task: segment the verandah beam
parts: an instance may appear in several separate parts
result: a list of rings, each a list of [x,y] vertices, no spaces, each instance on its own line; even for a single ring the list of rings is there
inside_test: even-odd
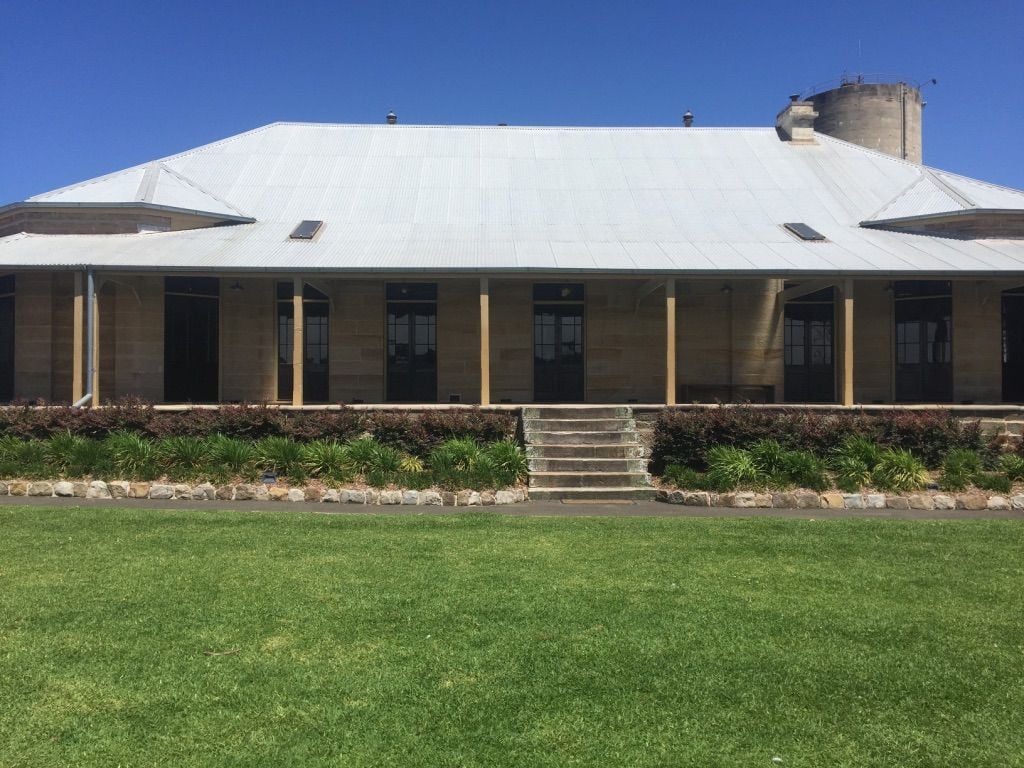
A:
[[[490,405],[490,351],[489,308],[489,281],[487,277],[481,277],[479,288],[480,312],[480,405]]]
[[[854,376],[854,337],[853,332],[854,312],[853,281],[849,279],[844,279],[841,285],[841,307],[839,308],[841,337],[841,367],[839,383],[840,395],[840,403],[844,406],[852,406],[854,402],[854,392],[853,388]]]

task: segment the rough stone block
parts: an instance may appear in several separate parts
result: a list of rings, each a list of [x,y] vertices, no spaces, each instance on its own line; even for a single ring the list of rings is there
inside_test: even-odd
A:
[[[772,505],[772,495],[767,493],[757,493],[755,496],[755,506],[759,508],[770,508]]]
[[[276,485],[268,487],[268,498],[273,501],[281,501],[286,499],[288,495],[288,488],[281,486]]]
[[[287,499],[290,502],[304,502],[306,499],[304,489],[298,488],[292,488],[288,490]]]
[[[8,483],[8,491],[11,496],[27,496],[29,485],[26,481],[16,480]]]
[[[399,491],[380,491],[379,503],[382,505],[397,505],[402,503],[402,493]]]
[[[908,504],[910,509],[923,510],[933,510],[935,506],[933,498],[929,495],[925,494],[913,494],[908,497]]]
[[[493,493],[489,492],[482,492],[480,495],[480,501],[481,505],[486,506],[491,506],[495,504],[495,497]]]
[[[974,511],[983,510],[987,509],[988,499],[985,494],[978,492],[969,492],[971,493],[959,494],[956,498],[956,507],[959,509]]]
[[[682,499],[681,503],[688,506],[710,507],[710,495],[706,492],[691,492],[682,492]]]
[[[48,497],[53,495],[53,486],[51,483],[42,481],[30,482],[27,491],[27,496]]]
[[[506,505],[515,503],[515,498],[513,493],[507,490],[499,490],[495,492],[495,503],[498,505]]]
[[[110,499],[111,495],[106,482],[98,480],[89,483],[89,485],[86,497],[93,499]]]
[[[861,509],[865,508],[865,500],[863,495],[859,494],[844,494],[843,499],[845,508],[850,509]]]
[[[452,492],[448,491],[443,491],[440,495],[442,500],[442,504],[446,506],[456,506],[456,494]]]
[[[809,491],[802,491],[794,494],[796,498],[796,507],[800,509],[813,509],[822,507],[820,497],[816,493]]]
[[[58,497],[74,497],[74,488],[73,483],[66,481],[62,481],[54,484],[53,489],[54,495]]]
[[[456,495],[456,506],[469,506],[470,491],[468,490],[459,490]]]
[[[797,501],[795,493],[783,492],[777,492],[772,495],[772,506],[775,508],[788,509],[797,508]]]
[[[433,506],[438,505],[443,505],[443,498],[442,494],[434,491],[424,491],[420,493],[420,504]]]
[[[954,498],[947,495],[942,495],[940,494],[933,497],[934,508],[938,510],[948,510],[955,509],[956,503]]]
[[[820,508],[837,509],[844,509],[844,498],[843,494],[836,492],[828,492],[820,495]]]
[[[412,490],[407,490],[401,493],[401,503],[404,505],[418,505],[420,501],[420,496],[419,492]]]
[[[304,500],[310,502],[320,502],[323,494],[321,489],[312,486],[303,487]]]
[[[252,484],[239,484],[234,487],[234,500],[252,500],[254,495],[254,490]]]
[[[365,503],[368,505],[377,505],[379,502],[380,492],[374,489],[368,489],[363,492],[365,497]]]
[[[134,482],[129,484],[129,490],[128,494],[129,498],[142,499],[149,498],[149,495],[151,487],[150,483],[144,482]]]
[[[9,490],[8,489],[8,484],[4,482],[0,481],[0,496],[8,495]]]
[[[204,483],[194,487],[192,491],[192,498],[196,500],[215,500],[217,490],[211,483]]]
[[[480,493],[475,491],[469,491],[466,503],[467,506],[477,506],[482,505],[483,502]]]
[[[883,494],[874,493],[876,494],[868,494],[864,495],[865,507],[871,509],[882,509],[886,508],[886,496]]]
[[[192,487],[187,484],[174,484],[174,498],[180,500],[190,500],[192,497]]]
[[[111,481],[106,484],[112,498],[125,498],[128,496],[129,488],[129,483],[125,481]]]
[[[993,496],[988,499],[987,505],[987,509],[992,510],[1007,510],[1011,508],[1010,500],[1002,496]]]
[[[327,489],[322,492],[321,501],[324,503],[340,503],[341,492],[336,489]]]
[[[174,487],[170,485],[160,484],[155,484],[151,486],[149,497],[151,499],[164,500],[174,498]]]
[[[909,501],[906,497],[898,496],[886,496],[886,507],[890,509],[896,509],[905,510],[909,509]]]

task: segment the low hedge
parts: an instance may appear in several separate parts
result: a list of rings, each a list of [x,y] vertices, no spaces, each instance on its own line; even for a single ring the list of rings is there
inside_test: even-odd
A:
[[[214,434],[250,440],[272,437],[289,437],[298,442],[321,440],[347,441],[368,434],[380,442],[413,455],[424,455],[448,439],[467,438],[482,444],[515,438],[517,421],[514,415],[484,412],[476,409],[414,412],[342,408],[328,411],[288,411],[264,406],[226,406],[216,409],[191,409],[183,411],[158,411],[145,401],[128,399],[97,409],[80,409],[58,406],[39,408],[25,406],[0,409],[0,437],[11,436],[27,439],[45,439],[55,435],[70,434],[102,440],[114,432],[130,431],[155,439],[171,437],[203,437]]]
[[[960,448],[987,454],[993,449],[983,434],[979,420],[964,420],[946,411],[894,411],[881,413],[855,412],[832,413],[801,410],[768,410],[740,407],[725,407],[706,409],[674,409],[663,411],[655,424],[650,471],[660,475],[666,466],[676,464],[702,470],[707,468],[706,453],[716,446],[733,446],[745,448],[760,440],[773,439],[786,449],[810,451],[825,456],[848,436],[863,436],[886,448],[909,450],[932,468],[939,467],[949,450]]]

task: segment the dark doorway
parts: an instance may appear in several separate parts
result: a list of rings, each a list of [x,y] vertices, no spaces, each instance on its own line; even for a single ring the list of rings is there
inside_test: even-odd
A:
[[[539,284],[534,286],[534,399],[538,402],[582,402],[585,396],[584,341],[584,288],[582,284]]]
[[[437,285],[432,283],[391,283],[386,286],[387,308],[387,358],[386,391],[387,400],[394,402],[437,402],[437,358],[436,337],[437,315]]]
[[[1024,287],[1004,292],[1002,296],[1002,398],[1004,402],[1024,403]]]
[[[329,325],[330,309],[329,296],[306,284],[303,291],[304,345],[303,370],[303,402],[320,403],[329,402]],[[279,282],[277,286],[278,379],[278,399],[291,401],[293,392],[293,346],[294,312],[293,295],[294,287],[292,282]]]
[[[219,351],[219,278],[167,277],[165,282],[164,393],[165,402],[214,402],[218,401]]]
[[[895,307],[895,342],[896,346],[895,399],[899,402],[951,402],[953,393],[951,352],[952,318],[951,282],[946,281],[898,281],[893,284]]]
[[[0,403],[10,402],[14,398],[15,330],[15,275],[0,276]]]
[[[835,401],[834,340],[834,289],[829,288],[787,302],[784,311],[784,382],[786,402],[830,403]]]

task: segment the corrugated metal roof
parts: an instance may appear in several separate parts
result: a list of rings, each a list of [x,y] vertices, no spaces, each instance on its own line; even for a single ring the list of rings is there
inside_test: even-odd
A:
[[[1024,201],[1024,194],[934,171],[824,136],[808,147],[780,141],[774,129],[438,127],[434,126],[274,124],[150,164],[32,199],[74,201],[83,195],[134,196],[150,186],[161,204],[254,217],[258,223],[183,232],[118,236],[32,236],[0,240],[0,265],[68,266],[85,264],[128,268],[377,271],[524,270],[824,273],[983,273],[1024,270],[1024,241],[962,241],[868,230],[857,225],[873,214],[915,215],[965,199],[993,208]],[[803,243],[781,229],[784,221],[804,222],[825,235],[829,242]],[[324,220],[324,228],[312,242],[289,241],[288,234],[303,219]],[[155,186],[147,185],[146,171],[159,167]]]

